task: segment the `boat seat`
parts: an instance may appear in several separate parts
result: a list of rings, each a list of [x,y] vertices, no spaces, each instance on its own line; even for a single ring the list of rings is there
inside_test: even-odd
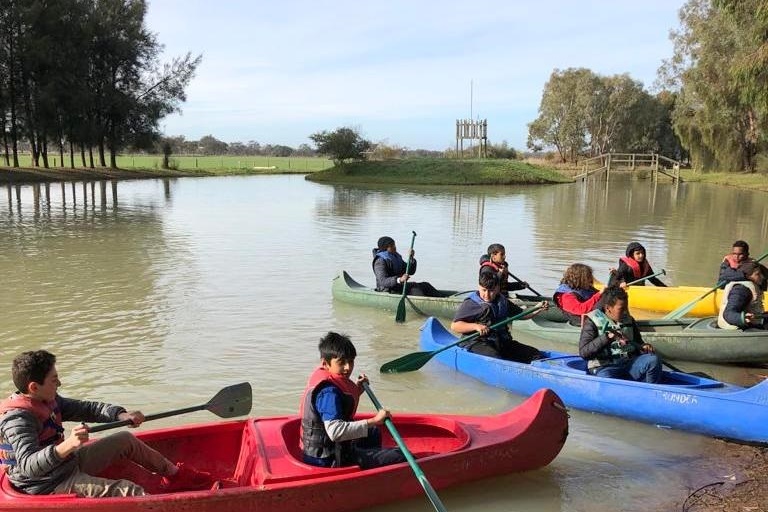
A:
[[[10,496],[14,499],[19,499],[23,500],[28,494],[18,491],[11,483],[7,477],[3,476],[0,485],[0,492]],[[35,495],[35,500],[53,500],[72,499],[77,498],[77,495],[73,493],[67,494],[57,494]]]
[[[359,466],[352,466],[337,468],[324,468],[310,465],[302,462],[299,446],[299,418],[286,422],[278,439],[273,438],[267,439],[263,436],[259,428],[259,422],[272,421],[284,421],[279,418],[248,421],[244,429],[240,455],[233,479],[241,485],[261,485],[286,481],[295,481],[312,478],[317,478],[318,474],[332,476],[362,471]]]
[[[572,369],[578,370],[586,373],[587,369],[587,363],[585,360],[581,359],[575,359],[567,362],[567,366]]]
[[[718,329],[716,317],[704,317],[706,318],[701,318],[694,321],[684,328],[684,330],[694,330],[692,329],[701,330]]]

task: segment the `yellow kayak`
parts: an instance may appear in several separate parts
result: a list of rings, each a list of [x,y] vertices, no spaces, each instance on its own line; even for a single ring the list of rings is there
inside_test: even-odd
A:
[[[640,309],[665,313],[670,312],[704,294],[712,288],[687,286],[671,287],[658,287],[650,285],[643,286],[630,286],[627,290],[629,297],[629,304],[631,309]],[[717,315],[723,291],[717,290],[698,302],[685,316],[692,317],[705,317]],[[603,283],[595,282],[595,286],[600,290],[604,287]]]

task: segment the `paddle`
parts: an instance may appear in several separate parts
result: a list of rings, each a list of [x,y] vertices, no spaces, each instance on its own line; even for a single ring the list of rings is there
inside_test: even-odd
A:
[[[528,285],[526,287],[533,293],[538,296],[542,296],[543,295]],[[509,276],[516,280],[517,282],[522,283],[523,281],[510,272],[508,272]]]
[[[441,512],[448,512],[434,489],[419,466],[415,459],[408,449],[405,443],[399,434],[390,418],[386,418],[385,423],[391,435],[403,454],[436,511]],[[367,382],[362,383],[363,388],[377,410],[381,410],[382,406],[370,388]]]
[[[662,271],[635,280],[628,283],[627,282],[627,286],[630,286],[636,284],[645,280],[647,280],[660,275],[666,275],[666,273],[665,269],[660,270]]]
[[[222,389],[210,400],[205,404],[153,414],[145,416],[145,421],[149,421],[201,410],[207,410],[222,418],[230,418],[245,415],[250,412],[252,404],[252,389],[250,383],[244,382],[239,384],[228,386]],[[89,427],[89,432],[93,433],[129,425],[133,422],[129,420],[122,420]]]
[[[463,342],[469,341],[481,335],[479,331],[470,335],[464,336],[457,341],[434,351],[429,352],[425,351],[411,353],[386,363],[380,367],[380,373],[403,373],[417,370],[424,366],[431,358],[438,354]],[[538,310],[543,306],[537,306],[526,310],[517,315],[510,317],[490,326],[489,329],[491,330],[504,325]]]
[[[405,301],[407,285],[408,281],[402,282],[403,286],[402,294],[397,306],[395,321],[399,323],[405,322],[406,316],[406,308]],[[412,231],[412,237],[409,252],[408,250],[405,274],[408,275],[409,273],[411,259],[411,255],[416,235],[416,231]]]
[[[694,308],[697,303],[726,284],[728,281],[719,281],[714,287],[693,300],[681,306],[664,316],[663,319],[676,319],[681,317],[688,313],[692,309]],[[768,256],[768,251],[754,261],[759,262]]]

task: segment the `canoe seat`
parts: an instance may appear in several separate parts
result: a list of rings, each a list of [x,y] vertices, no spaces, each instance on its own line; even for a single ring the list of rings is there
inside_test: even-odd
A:
[[[331,476],[361,471],[358,465],[339,468],[322,468],[306,464],[302,461],[299,446],[299,430],[300,422],[298,418],[286,422],[284,418],[266,418],[248,421],[243,431],[240,454],[233,478],[242,486],[261,485],[286,481],[294,481],[318,477],[318,475]],[[270,421],[284,423],[280,434],[268,434],[276,430],[266,425]],[[260,429],[260,425],[265,425],[265,429]]]
[[[567,362],[567,366],[572,369],[581,371],[586,373],[587,369],[587,361],[583,359],[574,359]]]
[[[0,486],[0,490],[3,494],[11,496],[14,499],[24,499],[25,496],[29,496],[28,494],[18,491],[10,482],[7,478],[3,477]],[[71,493],[69,494],[58,494],[36,495],[34,496],[35,500],[43,499],[46,500],[51,500],[72,499],[77,498],[77,494]]]

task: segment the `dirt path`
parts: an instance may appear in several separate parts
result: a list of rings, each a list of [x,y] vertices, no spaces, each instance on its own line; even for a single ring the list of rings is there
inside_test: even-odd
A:
[[[697,488],[692,490],[685,500],[677,504],[675,511],[684,512],[768,512],[768,448],[754,447],[722,442],[717,467],[711,468],[713,476],[709,482],[704,482]]]

